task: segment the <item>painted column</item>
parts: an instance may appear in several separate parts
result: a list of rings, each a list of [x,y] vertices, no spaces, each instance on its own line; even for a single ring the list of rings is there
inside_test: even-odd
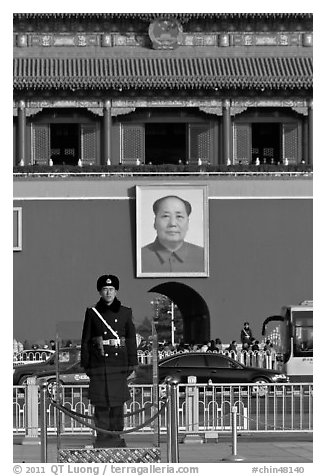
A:
[[[17,157],[19,166],[20,165],[25,165],[26,155],[25,157],[26,149],[26,110],[25,101],[21,100],[20,99],[18,106],[18,145],[17,149],[18,157]]]
[[[308,163],[312,165],[313,163],[313,102],[312,99],[309,103],[308,108]]]
[[[309,140],[308,121],[308,115],[305,115],[303,119],[303,134],[302,132],[303,137],[302,144],[303,148],[302,153],[302,158],[307,165],[309,162]]]
[[[223,101],[223,109],[222,107],[223,113],[223,163],[228,165],[231,161],[231,125],[230,104],[230,100],[226,99],[224,100]]]
[[[104,106],[103,131],[104,135],[103,148],[103,156],[104,164],[110,165],[111,163],[111,141],[112,127],[111,104],[111,100],[106,100]]]

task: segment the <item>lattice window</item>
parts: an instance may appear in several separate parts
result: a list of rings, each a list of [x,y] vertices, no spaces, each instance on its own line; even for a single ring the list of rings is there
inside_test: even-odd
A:
[[[274,148],[263,148],[263,156],[267,158],[271,158],[274,157]]]
[[[233,146],[234,154],[234,163],[236,164],[241,162],[243,164],[249,164],[251,161],[251,128],[250,124],[235,124],[233,130],[234,148]]]
[[[74,148],[65,148],[64,151],[64,155],[66,156],[70,156],[75,157],[75,152],[76,152]]]
[[[51,157],[54,158],[59,157],[60,155],[60,148],[51,148]]]
[[[48,124],[32,124],[32,162],[35,164],[48,164],[50,155],[50,128]]]
[[[210,162],[211,139],[211,135],[210,126],[206,124],[189,124],[188,129],[188,145],[189,143],[188,152],[188,156],[189,162],[195,162],[197,163],[199,159],[204,163]]]
[[[137,161],[144,162],[145,136],[144,125],[129,125],[123,124],[121,130],[121,163],[137,163]]]
[[[288,124],[282,124],[282,151],[283,161],[288,158],[288,163],[298,163],[299,159],[298,138],[298,125],[295,123]]]
[[[96,125],[90,124],[81,124],[81,159],[84,164],[92,165],[96,163],[97,157],[97,150],[96,129]]]

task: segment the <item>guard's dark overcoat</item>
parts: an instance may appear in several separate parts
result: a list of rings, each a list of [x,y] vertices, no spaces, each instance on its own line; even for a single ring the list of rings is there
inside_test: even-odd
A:
[[[102,353],[99,344],[102,340],[112,339],[116,338],[91,308],[86,308],[85,318],[83,328],[81,346],[81,364],[90,378],[89,393],[89,397],[93,405],[107,407],[119,406],[130,398],[127,382],[128,368],[138,365],[137,356],[137,349],[135,328],[132,319],[132,312],[130,308],[121,305],[120,301],[115,298],[112,304],[109,307],[101,298],[98,302],[95,307],[104,319],[121,338],[125,337],[125,346],[117,347],[102,345]]]

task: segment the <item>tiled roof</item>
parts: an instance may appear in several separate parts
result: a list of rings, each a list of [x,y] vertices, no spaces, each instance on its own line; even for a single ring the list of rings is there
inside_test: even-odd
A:
[[[14,20],[25,19],[71,19],[77,18],[94,19],[102,19],[106,20],[115,19],[124,19],[128,20],[133,19],[148,21],[159,18],[174,18],[185,21],[190,20],[201,20],[210,19],[214,20],[223,19],[258,19],[262,18],[281,19],[312,19],[312,13],[178,13],[166,12],[164,13],[14,13],[13,16]]]
[[[30,57],[19,57],[14,59],[13,85],[15,90],[24,90],[29,89],[40,90],[59,89],[82,90],[97,89],[103,90],[112,89],[234,89],[303,89],[312,88],[312,56],[267,56],[207,57],[203,56],[193,57],[166,57]]]

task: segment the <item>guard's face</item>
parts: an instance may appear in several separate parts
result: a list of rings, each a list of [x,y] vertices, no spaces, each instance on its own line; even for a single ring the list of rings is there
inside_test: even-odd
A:
[[[182,243],[188,230],[189,224],[189,218],[186,211],[185,204],[177,198],[171,197],[162,201],[159,209],[155,218],[154,225],[159,240],[164,246],[172,245],[174,246],[179,243]]]
[[[107,304],[111,304],[116,296],[117,294],[117,293],[116,289],[112,286],[104,286],[99,293],[101,297]]]

